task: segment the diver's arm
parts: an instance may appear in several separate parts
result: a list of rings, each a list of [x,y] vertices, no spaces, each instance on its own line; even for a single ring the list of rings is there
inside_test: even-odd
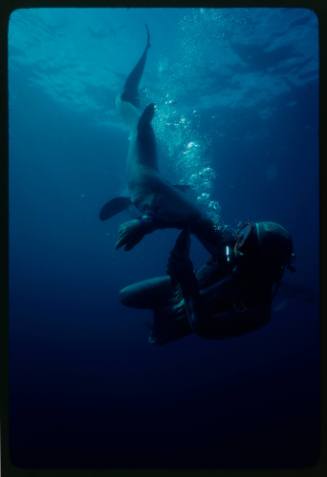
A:
[[[192,331],[197,332],[198,325],[200,321],[201,299],[199,284],[195,274],[192,262],[189,257],[190,247],[190,237],[188,229],[184,229],[179,235],[177,239],[174,247],[170,254],[167,266],[167,272],[171,278],[171,282],[173,286],[178,286],[182,294],[184,302],[184,310],[187,320]]]

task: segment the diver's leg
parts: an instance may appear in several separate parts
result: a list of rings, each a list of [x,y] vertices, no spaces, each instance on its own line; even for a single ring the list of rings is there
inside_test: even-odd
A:
[[[157,277],[135,283],[124,288],[120,292],[120,300],[122,304],[129,307],[145,309],[154,309],[166,303],[171,296],[173,291],[170,276],[163,276],[161,277]]]
[[[147,36],[147,42],[143,53],[139,60],[135,66],[130,73],[126,80],[121,98],[124,101],[128,102],[132,104],[138,108],[139,106],[138,87],[143,74],[144,69],[147,57],[147,53],[150,46],[150,34],[148,28],[146,24]]]

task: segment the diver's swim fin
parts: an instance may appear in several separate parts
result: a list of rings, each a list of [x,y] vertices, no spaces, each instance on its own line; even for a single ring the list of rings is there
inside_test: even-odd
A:
[[[106,203],[104,205],[101,209],[99,215],[100,220],[104,221],[121,212],[131,205],[131,200],[127,197],[117,197],[113,199],[112,199]]]

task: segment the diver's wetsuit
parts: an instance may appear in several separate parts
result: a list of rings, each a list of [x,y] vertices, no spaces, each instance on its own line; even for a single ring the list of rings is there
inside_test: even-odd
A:
[[[180,246],[176,255],[176,245],[172,252],[170,259],[176,272],[176,264],[179,260],[184,269],[177,280],[169,276],[159,277],[141,282],[127,287],[121,291],[121,300],[123,304],[134,307],[153,309],[154,313],[153,326],[149,341],[154,344],[164,344],[170,341],[178,339],[191,333],[195,333],[206,338],[222,338],[240,335],[258,328],[267,323],[270,318],[270,306],[273,293],[274,281],[267,277],[259,265],[248,266],[246,262],[237,266],[222,259],[224,255],[222,249],[219,255],[211,257],[203,267],[194,274],[191,263]],[[235,235],[230,230],[220,231],[220,244],[223,249],[226,245],[233,246],[236,240]],[[189,261],[185,270],[185,262]]]
[[[196,274],[197,288],[193,286],[189,293],[186,289],[183,293],[188,324],[194,333],[207,338],[222,338],[240,335],[258,328],[268,322],[270,318],[270,307],[272,299],[274,282],[271,278],[265,277],[264,271],[245,269],[241,264],[229,266],[225,264],[221,265],[214,261],[210,261],[201,275]],[[186,282],[190,281],[189,275]],[[208,286],[203,286],[206,281]]]

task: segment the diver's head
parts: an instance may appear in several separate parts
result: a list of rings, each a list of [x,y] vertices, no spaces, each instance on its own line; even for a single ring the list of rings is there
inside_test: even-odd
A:
[[[234,254],[236,259],[240,262],[244,262],[266,269],[276,280],[280,279],[286,267],[293,271],[292,262],[294,256],[292,239],[289,233],[285,228],[278,224],[273,222],[258,222],[256,223],[248,223],[240,227],[237,233],[237,239],[234,248]]]

